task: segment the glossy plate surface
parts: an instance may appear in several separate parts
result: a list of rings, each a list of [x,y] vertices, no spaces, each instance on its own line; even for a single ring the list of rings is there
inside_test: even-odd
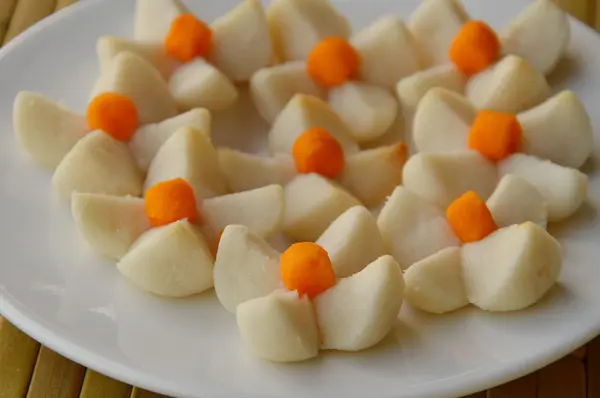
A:
[[[212,293],[190,300],[168,301],[149,296],[131,287],[112,265],[98,260],[77,235],[67,204],[56,202],[50,187],[50,174],[40,170],[18,151],[12,132],[12,101],[19,90],[37,91],[63,102],[75,110],[83,111],[98,71],[94,42],[100,35],[132,36],[134,0],[86,0],[41,22],[0,51],[0,249],[0,312],[24,331],[65,356],[108,375],[142,387],[177,396],[212,398],[326,398],[339,395],[346,398],[453,397],[485,389],[549,364],[600,333],[600,228],[596,211],[600,198],[600,175],[595,171],[599,158],[593,157],[586,170],[590,172],[590,200],[572,220],[551,230],[564,244],[566,258],[561,283],[542,303],[524,312],[496,316],[469,309],[444,317],[424,316],[404,307],[398,329],[378,347],[359,354],[328,354],[310,362],[281,367],[254,359],[239,340],[234,317],[222,309]],[[573,42],[568,56],[551,79],[554,89],[571,88],[582,98],[592,116],[597,140],[600,144],[600,38],[589,29],[573,21]],[[246,96],[238,106],[215,116],[215,143],[250,151],[262,151],[266,126],[255,114]],[[392,13],[407,16],[419,0],[349,0],[336,3],[340,10],[349,17],[356,30],[381,15]],[[473,17],[487,20],[496,28],[500,27],[525,6],[525,0],[505,0],[493,4],[478,0],[464,1]],[[209,22],[226,12],[236,0],[187,0],[192,10]]]

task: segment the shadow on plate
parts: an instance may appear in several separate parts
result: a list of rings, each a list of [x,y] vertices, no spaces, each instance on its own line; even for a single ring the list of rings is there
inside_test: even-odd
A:
[[[254,105],[247,85],[238,85],[239,95],[238,100],[230,108],[212,113],[212,141],[216,147],[225,147],[251,153],[267,154],[267,137],[270,126],[258,113]]]
[[[548,225],[548,232],[557,239],[566,238],[572,238],[574,233],[577,232],[587,231],[595,228],[598,221],[598,211],[594,203],[589,200],[587,200],[571,217],[566,220],[556,223],[552,223]]]
[[[559,62],[555,68],[550,74],[547,78],[549,85],[553,88],[559,87],[563,87],[566,83],[569,78],[578,74],[582,69],[581,59],[571,52],[568,52]]]

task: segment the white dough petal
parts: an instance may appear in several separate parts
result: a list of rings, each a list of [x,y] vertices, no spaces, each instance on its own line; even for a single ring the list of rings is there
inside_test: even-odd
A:
[[[547,75],[553,70],[566,51],[571,39],[571,28],[568,13],[561,8],[555,2],[546,0],[536,0],[523,11],[503,30],[502,35],[503,48],[506,53],[514,54],[522,57],[541,73]]]
[[[87,121],[85,116],[76,114],[62,106],[39,94],[30,92],[20,92],[15,99],[13,113],[13,125],[16,138],[22,148],[26,150],[36,164],[49,169],[53,170],[73,147],[89,130]]]
[[[580,168],[591,154],[593,149],[593,130],[590,118],[583,104],[572,91],[566,90],[552,97],[540,105],[518,115],[518,119],[523,129],[523,152],[546,159],[563,166],[575,168]]]

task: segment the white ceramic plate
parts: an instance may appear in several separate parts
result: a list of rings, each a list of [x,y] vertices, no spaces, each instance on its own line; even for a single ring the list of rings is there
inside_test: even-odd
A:
[[[261,362],[250,355],[238,337],[234,318],[220,307],[213,294],[182,301],[165,301],[132,289],[111,264],[100,262],[78,237],[67,206],[53,199],[49,174],[38,169],[18,152],[12,133],[12,101],[19,90],[36,90],[83,112],[91,88],[98,74],[94,44],[99,35],[131,36],[135,0],[82,0],[79,4],[40,23],[0,51],[0,251],[0,312],[24,331],[65,356],[115,378],[166,394],[207,398],[322,398],[340,396],[348,398],[453,397],[488,388],[542,367],[583,344],[600,332],[600,243],[600,226],[595,209],[600,198],[600,176],[595,172],[596,158],[591,162],[590,202],[569,222],[552,230],[563,242],[566,256],[561,283],[542,303],[524,312],[494,316],[470,309],[445,317],[424,316],[404,307],[398,328],[380,347],[358,354],[328,354],[307,363],[283,366]],[[600,39],[590,29],[573,22],[573,42],[569,55],[552,78],[555,89],[569,87],[577,92],[591,112],[597,140],[600,144]],[[266,126],[256,116],[245,98],[239,107],[216,116],[214,134],[217,144],[228,144],[246,150],[261,150]],[[394,13],[407,16],[419,0],[352,0],[337,3],[357,29],[383,14]],[[470,0],[464,2],[474,17],[484,19],[499,28],[526,5],[525,0],[482,1]],[[235,4],[235,0],[188,0],[189,5],[204,19],[213,20]]]

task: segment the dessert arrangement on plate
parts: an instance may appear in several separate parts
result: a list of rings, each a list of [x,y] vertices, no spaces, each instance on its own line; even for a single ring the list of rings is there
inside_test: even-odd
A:
[[[277,362],[303,361],[318,356],[321,350],[361,351],[379,343],[394,327],[404,300],[418,310],[441,315],[472,305],[489,312],[518,311],[539,302],[557,281],[563,265],[561,246],[547,231],[547,224],[566,220],[580,208],[587,198],[587,176],[579,170],[591,154],[593,134],[587,110],[571,90],[553,94],[546,78],[563,56],[570,42],[570,18],[550,0],[536,0],[498,33],[483,21],[472,19],[458,0],[424,0],[406,21],[395,15],[384,15],[356,33],[328,0],[274,0],[264,8],[259,0],[246,0],[210,24],[177,0],[137,0],[134,38],[99,37],[97,47],[100,73],[83,116],[38,93],[20,92],[14,102],[14,133],[21,146],[36,164],[53,172],[52,185],[58,197],[70,204],[75,224],[86,243],[139,289],[167,298],[185,298],[213,289],[224,309],[235,315],[241,338],[258,357]],[[248,85],[256,111],[271,125],[268,134],[269,157],[215,146],[211,138],[211,113],[231,107],[237,101],[241,85]],[[404,142],[394,133],[398,123],[410,126]],[[290,245],[282,252],[272,243],[283,236]]]

